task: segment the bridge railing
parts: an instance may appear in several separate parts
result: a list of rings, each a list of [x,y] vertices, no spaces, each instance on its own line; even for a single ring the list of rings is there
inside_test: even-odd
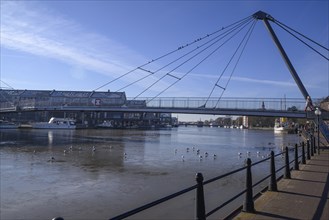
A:
[[[304,110],[305,105],[305,101],[303,99],[291,98],[228,98],[221,98],[218,102],[218,98],[211,98],[206,102],[207,98],[203,97],[161,97],[156,99],[148,98],[138,98],[141,100],[146,100],[147,107],[164,108],[198,108],[202,107],[207,108],[237,109],[258,109],[285,110]]]
[[[132,101],[128,97],[127,106],[124,107],[141,108],[145,107],[156,108],[202,108],[211,109],[215,108],[224,109],[241,109],[264,110],[275,110],[284,111],[289,110],[293,111],[304,110],[305,102],[303,99],[291,98],[221,98],[218,102],[218,98],[211,98],[206,102],[207,98],[203,97],[162,97],[156,98],[142,97],[135,100],[141,101],[141,100],[145,101],[142,106],[140,101],[135,107]],[[75,99],[68,99],[64,102],[61,100],[24,100],[16,101],[15,106],[22,109],[29,109],[46,107],[55,107],[59,108],[68,106],[73,107],[119,107],[124,106],[124,103],[103,103],[101,99],[96,103],[92,102],[90,99],[79,98]],[[3,109],[7,107],[13,107],[12,103],[1,102],[1,108]]]
[[[242,210],[246,212],[255,212],[253,199],[256,193],[253,193],[253,189],[258,186],[266,180],[269,180],[268,186],[265,189],[272,191],[277,191],[277,179],[282,177],[289,179],[291,178],[290,171],[292,169],[291,164],[294,162],[293,169],[299,170],[299,163],[306,164],[306,154],[309,161],[310,157],[310,154],[315,151],[315,146],[308,141],[305,152],[305,144],[301,142],[300,151],[297,143],[295,147],[290,149],[287,146],[284,151],[275,155],[273,151],[264,159],[263,159],[252,164],[249,158],[246,161],[246,166],[237,169],[205,181],[203,181],[203,177],[201,173],[198,173],[196,177],[196,184],[182,190],[129,211],[117,216],[110,218],[112,220],[117,220],[124,219],[172,199],[173,199],[194,190],[196,191],[195,201],[196,205],[195,214],[195,219],[204,219],[204,220],[240,197],[245,193],[245,198],[243,204],[240,208],[235,210],[235,212]],[[246,169],[245,189],[233,196],[229,199],[206,213],[205,201],[204,186],[230,176]],[[270,159],[269,172],[263,177],[259,177],[260,179],[255,183],[253,183],[251,168],[259,164],[263,164]],[[283,166],[277,170],[275,167],[275,158],[280,156],[284,159]],[[294,158],[290,161],[289,156],[290,150],[294,150]],[[276,174],[283,170],[285,172],[278,178]],[[226,216],[226,218],[231,218],[234,213],[231,212],[230,216]],[[264,190],[264,187],[261,187]]]

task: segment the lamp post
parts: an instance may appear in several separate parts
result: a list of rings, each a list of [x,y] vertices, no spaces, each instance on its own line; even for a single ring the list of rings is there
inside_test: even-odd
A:
[[[321,110],[317,107],[315,111],[315,115],[317,116],[317,137],[318,141],[317,139],[318,145],[318,154],[320,154],[320,144],[319,131],[320,133],[319,128],[319,118],[321,114]]]

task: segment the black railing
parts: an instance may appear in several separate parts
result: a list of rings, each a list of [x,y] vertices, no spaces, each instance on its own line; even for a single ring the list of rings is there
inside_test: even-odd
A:
[[[299,168],[299,163],[305,164],[306,162],[305,154],[307,155],[307,160],[311,159],[311,155],[313,156],[315,145],[307,141],[307,148],[305,153],[305,145],[302,141],[300,145],[302,155],[298,156],[298,145],[296,144],[293,150],[294,150],[294,159],[290,161],[289,158],[289,150],[287,146],[284,151],[275,155],[272,150],[271,153],[268,157],[252,164],[250,157],[246,161],[246,166],[236,169],[232,171],[208,180],[204,181],[202,173],[197,173],[196,178],[197,184],[162,198],[112,218],[109,220],[118,220],[123,219],[153,207],[159,204],[177,197],[193,190],[196,190],[196,208],[195,219],[205,219],[235,200],[245,194],[243,205],[239,208],[246,212],[254,212],[254,202],[253,189],[267,179],[270,178],[268,186],[263,190],[277,191],[277,180],[283,177],[288,179],[292,178],[290,172],[292,168],[290,165],[294,163],[293,169],[298,170]],[[208,184],[241,171],[246,169],[246,188],[218,206],[207,213],[205,207],[204,186]],[[252,183],[252,175],[251,168],[270,159],[270,174],[253,184]],[[285,165],[276,170],[275,167],[275,158],[281,155],[285,157]],[[284,169],[284,174],[277,178],[275,174]],[[300,157],[302,161],[299,161]]]

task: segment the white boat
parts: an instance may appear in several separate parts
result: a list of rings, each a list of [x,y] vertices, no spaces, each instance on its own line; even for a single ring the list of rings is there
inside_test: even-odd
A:
[[[279,132],[277,133],[282,132],[288,132],[288,129],[286,127],[282,126],[275,126],[274,128],[274,132]]]
[[[15,129],[19,127],[19,125],[12,122],[11,122],[0,120],[0,129]]]
[[[96,127],[99,128],[114,128],[113,123],[112,121],[105,121],[102,123],[97,125]]]
[[[280,118],[275,121],[274,130],[275,133],[288,133],[289,131],[289,134],[292,130],[289,126],[289,125],[286,119],[284,118]]]
[[[44,122],[34,123],[32,124],[32,128],[41,129],[75,129],[76,127],[75,121],[74,119],[64,118],[57,118],[53,117],[48,121],[50,122]]]

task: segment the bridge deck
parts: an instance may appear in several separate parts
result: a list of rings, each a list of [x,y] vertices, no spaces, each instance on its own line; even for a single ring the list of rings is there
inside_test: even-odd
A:
[[[329,147],[324,150],[321,149],[321,154],[313,157],[304,165],[300,165],[299,170],[291,172],[291,179],[283,179],[278,182],[278,192],[266,192],[254,202],[256,213],[241,213],[233,219],[239,220],[242,219],[329,219]]]

